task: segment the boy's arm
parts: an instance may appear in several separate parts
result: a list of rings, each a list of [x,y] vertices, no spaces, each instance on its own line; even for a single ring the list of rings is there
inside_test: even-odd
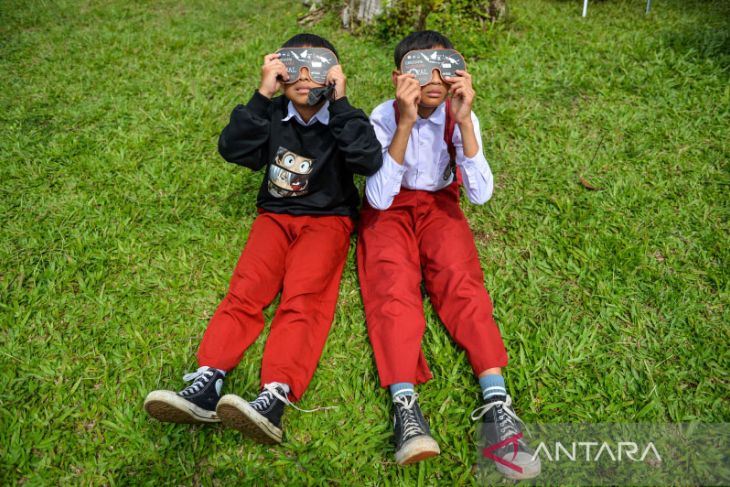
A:
[[[337,145],[344,155],[345,163],[353,173],[369,176],[378,171],[382,165],[382,158],[381,147],[366,114],[362,111],[351,106],[345,96],[329,103],[330,117],[329,124]]]
[[[460,168],[467,197],[473,204],[484,204],[492,196],[494,183],[492,173],[488,163],[483,153],[479,122],[476,115],[472,112],[468,123],[459,124],[453,139],[456,150],[456,163]],[[466,156],[470,153],[474,154],[470,157]]]
[[[272,103],[271,98],[281,87],[281,82],[289,79],[286,67],[279,59],[280,55],[275,53],[265,55],[262,66],[260,86],[246,105],[238,105],[232,112],[229,123],[220,135],[218,147],[222,157],[228,161],[257,170],[265,165],[265,157],[266,143],[269,138],[270,128],[270,121],[269,110]]]
[[[464,70],[457,70],[458,77],[448,78],[447,80],[450,84],[449,92],[452,96],[451,109],[458,128],[455,132],[453,141],[456,149],[456,164],[460,167],[467,196],[472,203],[483,204],[491,197],[493,190],[493,177],[488,164],[483,154],[479,123],[477,118],[471,109],[475,95],[470,74]]]
[[[246,105],[238,105],[232,112],[229,123],[223,130],[219,138],[218,149],[222,157],[229,162],[235,163],[257,171],[265,165],[265,157],[266,143],[269,138],[270,121],[267,114],[272,101],[257,90]]]
[[[328,71],[326,83],[335,85],[334,100],[329,104],[330,120],[329,124],[337,145],[344,155],[346,164],[353,173],[369,176],[379,170],[382,165],[381,147],[364,112],[351,106],[346,96],[346,78],[340,65],[336,65]]]
[[[396,127],[394,112],[391,102],[386,102],[375,109],[372,113],[370,119],[374,129],[376,136],[382,147],[383,166],[378,172],[366,179],[365,191],[368,201],[372,207],[381,210],[389,208],[395,197],[399,193],[406,168],[402,162],[397,162],[390,154],[392,148]]]
[[[396,126],[395,119],[395,113],[390,102],[380,106],[373,111],[371,119],[377,137],[383,148],[383,168],[376,174],[366,181],[366,193],[369,203],[375,208],[382,210],[389,208],[394,198],[399,192],[405,172],[405,156],[412,129],[417,119],[418,104],[420,99],[420,85],[411,74],[402,74],[396,77],[396,101],[398,105],[400,116]]]

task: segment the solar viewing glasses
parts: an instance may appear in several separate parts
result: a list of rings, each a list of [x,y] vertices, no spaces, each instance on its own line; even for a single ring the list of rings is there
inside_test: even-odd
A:
[[[451,49],[424,49],[422,50],[414,50],[407,52],[401,61],[400,69],[401,73],[408,74],[413,74],[421,86],[428,84],[432,78],[432,73],[434,69],[438,70],[442,78],[459,76],[456,73],[457,70],[465,70],[466,66],[464,58],[458,51]]]
[[[326,48],[302,47],[293,47],[291,48],[283,48],[276,51],[280,55],[279,59],[285,66],[289,75],[289,79],[286,84],[295,82],[299,79],[302,68],[307,67],[310,77],[315,82],[321,84],[325,84],[327,74],[330,68],[338,64],[337,58],[333,52]]]

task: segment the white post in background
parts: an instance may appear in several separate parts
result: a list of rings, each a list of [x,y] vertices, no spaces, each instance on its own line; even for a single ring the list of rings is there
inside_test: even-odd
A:
[[[651,0],[647,0],[646,10],[645,14],[649,14],[650,13],[651,5]]]
[[[584,0],[583,7],[582,17],[586,17],[587,14],[588,0]]]

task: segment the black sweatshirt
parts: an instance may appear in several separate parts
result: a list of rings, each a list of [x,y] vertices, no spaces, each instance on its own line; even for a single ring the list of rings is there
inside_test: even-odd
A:
[[[229,123],[223,130],[219,139],[219,153],[228,161],[256,170],[267,167],[257,198],[257,206],[267,211],[297,215],[356,215],[360,197],[352,179],[354,173],[368,176],[374,174],[382,166],[382,149],[364,112],[351,106],[345,96],[329,104],[329,126],[316,122],[309,126],[303,126],[293,118],[283,121],[288,112],[288,99],[282,95],[270,100],[256,91],[246,106],[238,105],[232,112]]]

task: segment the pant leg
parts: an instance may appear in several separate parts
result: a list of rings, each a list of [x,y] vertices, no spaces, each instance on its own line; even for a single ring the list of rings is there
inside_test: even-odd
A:
[[[402,190],[389,209],[383,211],[374,209],[364,204],[361,216],[357,254],[359,278],[369,337],[372,345],[382,388],[397,382],[423,383],[430,379],[431,375],[421,348],[421,342],[425,328],[422,296],[420,291],[421,267],[414,230],[413,212],[416,206],[416,192]]]
[[[477,251],[469,225],[458,204],[458,187],[453,186],[432,194],[432,204],[423,208],[419,214],[418,235],[425,282],[434,308],[452,337],[466,352],[474,373],[478,374],[489,368],[506,366],[508,358],[501,335],[493,317],[493,305],[486,289]]]
[[[315,371],[333,321],[341,277],[349,248],[350,238],[354,226],[350,217],[334,216],[323,216],[319,217],[303,216],[296,218],[296,235],[287,255],[282,293],[280,303],[271,325],[271,331],[264,350],[261,374],[261,383],[282,382],[290,385],[292,398],[297,401],[305,391]]]
[[[231,279],[228,293],[218,307],[205,332],[198,351],[198,363],[228,371],[234,368],[241,360],[246,349],[252,344],[264,328],[263,309],[271,303],[282,287],[286,257],[290,239],[286,231],[285,220],[282,216],[264,212],[258,216],[252,226],[247,243],[239,259]]]

